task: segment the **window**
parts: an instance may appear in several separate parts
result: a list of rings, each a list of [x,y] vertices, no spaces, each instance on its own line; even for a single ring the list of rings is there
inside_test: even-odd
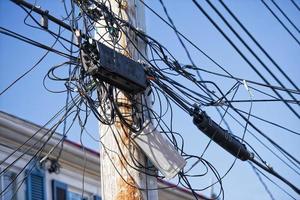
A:
[[[101,200],[101,197],[97,195],[94,195],[93,198],[93,200]]]
[[[72,192],[68,192],[68,200],[87,200],[89,199],[85,197],[82,199],[81,197],[83,196],[80,194]]]
[[[61,181],[52,180],[52,192],[53,200],[67,200],[67,184],[60,182]]]
[[[68,190],[68,185],[62,182],[56,180],[52,180],[52,192],[53,200],[97,200],[101,200],[101,197],[94,195],[90,197],[84,197],[83,199],[80,197],[82,197],[81,193],[78,192],[78,193],[71,191]]]
[[[1,200],[17,200],[17,186],[15,178],[16,178],[16,173],[8,171],[7,172],[6,171],[2,177],[1,176],[2,180],[1,187],[1,191],[5,191],[1,198]]]

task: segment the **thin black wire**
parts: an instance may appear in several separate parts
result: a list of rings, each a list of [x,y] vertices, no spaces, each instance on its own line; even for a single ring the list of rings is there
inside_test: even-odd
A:
[[[288,167],[292,170],[299,175],[300,175],[300,172],[295,169],[289,164],[284,160],[269,147],[252,132],[253,131],[247,130],[247,132],[251,134],[254,138],[255,139],[269,151],[275,156]],[[240,121],[229,112],[228,111],[228,115],[234,120],[235,120],[235,122],[243,128],[244,128],[244,127]],[[283,154],[296,168],[300,169],[300,166],[297,165],[284,154]],[[242,112],[246,114],[248,113],[244,111],[243,111]],[[255,118],[252,113],[251,117]],[[271,142],[272,146],[275,146],[272,144]],[[278,149],[276,146],[274,147]]]
[[[22,151],[22,154],[15,159],[9,164],[0,172],[0,176],[4,174],[7,170],[14,166],[14,164],[33,149],[43,140],[44,140],[44,137],[48,136],[48,138],[46,140],[47,143],[51,138],[55,131],[62,122],[59,120],[58,122],[54,124],[51,128],[47,130],[45,134],[44,134],[34,143],[28,147],[27,147],[25,151]],[[27,140],[20,146],[4,159],[1,163],[2,164],[9,158],[17,152],[26,144],[31,140],[42,130],[44,130],[41,128]],[[65,118],[71,114],[69,111],[62,116],[62,118]],[[72,105],[70,111],[75,105]],[[50,121],[53,121],[54,117],[53,119],[52,117]],[[44,142],[43,148],[44,147],[46,143]],[[50,133],[50,136],[47,135]],[[58,115],[55,116],[55,117],[56,118]],[[61,112],[62,110],[58,111]]]
[[[251,166],[254,172],[263,186],[268,195],[269,195],[270,199],[275,200],[274,196],[273,195],[266,184],[263,180],[260,175],[257,171],[257,170],[253,165],[251,162],[248,162]]]
[[[259,82],[254,81],[247,79],[236,77],[230,76],[223,74],[208,70],[197,67],[196,67],[185,65],[185,67],[192,68],[190,69],[197,70],[207,73],[222,77],[236,80],[241,81],[245,80],[247,82],[256,85],[264,87],[267,87],[272,88],[276,90],[287,91],[294,94],[300,94],[300,91],[291,89],[284,88],[277,86],[264,84]],[[256,88],[251,88],[254,89]]]
[[[170,24],[176,35],[187,56],[192,65],[192,66],[196,66],[186,46],[182,40],[179,34],[178,30],[175,25],[167,10],[167,9],[163,1],[164,0],[159,0],[159,1],[163,8],[164,12],[166,15]],[[224,122],[227,128],[230,132],[232,132],[230,127],[226,120],[224,120]],[[219,108],[217,107],[215,107],[217,111],[220,116],[221,118],[222,116],[222,114]],[[201,81],[203,81],[203,79],[199,72],[197,74]],[[208,96],[212,99],[212,95],[209,93],[208,92]],[[207,88],[207,87],[204,83],[203,86]]]
[[[173,26],[169,23],[162,17],[153,9],[147,4],[142,0],[139,0],[142,4],[146,6],[147,10],[148,9],[160,19],[167,25],[172,29],[175,31],[190,44],[197,50],[200,52],[211,61],[223,71],[230,76],[232,76],[228,71],[213,59],[209,56],[194,43],[183,34],[177,30],[174,30]]]
[[[29,38],[12,31],[2,27],[0,27],[0,33],[14,38],[20,40],[24,42],[32,45],[49,51],[57,54],[64,57],[75,60],[78,59],[75,57],[71,57],[67,54],[55,49],[51,48],[48,46],[33,40]]]
[[[295,7],[296,7],[299,12],[300,12],[300,8],[294,0],[290,0]]]
[[[220,0],[219,2],[221,3],[221,4],[225,9],[232,17],[240,26],[252,40],[259,48],[269,59],[274,65],[284,76],[294,87],[297,91],[300,91],[300,89],[298,87],[284,71],[267,52],[261,45],[254,37],[249,31],[242,23],[238,18],[229,8],[224,2]]]
[[[269,82],[248,59],[233,42],[224,32],[216,23],[208,14],[196,0],[192,0],[192,1],[195,5],[207,18],[222,35],[231,45],[239,54],[243,59],[259,76],[265,83],[270,84]],[[293,112],[296,117],[300,119],[300,115],[295,111],[293,107],[291,107],[288,103],[284,102],[287,107]],[[283,99],[281,95],[275,90],[271,88],[276,95],[281,99]]]
[[[246,100],[241,99],[239,100],[233,100],[223,102],[225,103],[229,103],[227,102],[234,103],[246,103],[252,101],[252,102],[256,102],[260,103],[259,102],[263,103],[268,102],[284,102],[294,104],[300,104],[300,100],[295,100],[285,99],[281,100],[277,99],[262,99]]]
[[[297,31],[299,34],[300,32],[299,28],[295,25],[295,24],[287,15],[281,8],[274,0],[271,0],[271,1],[276,7],[280,12],[287,20]]]
[[[280,19],[276,14],[269,6],[264,0],[261,0],[261,1],[263,4],[272,15],[280,24],[289,34],[296,42],[300,47],[300,42],[297,38],[288,28]]]
[[[63,121],[64,120],[61,120],[68,116],[64,115],[58,122],[50,128],[48,132],[47,130],[47,134],[44,135],[47,135],[49,133],[48,137],[37,150],[34,154],[29,160],[23,167],[10,183],[0,192],[0,196],[5,193],[5,192],[17,179],[20,175],[27,167],[33,160],[37,158],[45,147],[46,145],[50,140],[55,133],[55,131],[58,127]],[[12,166],[11,164],[3,170],[2,169],[1,173],[5,172],[8,168]],[[35,144],[31,146],[31,148],[36,146],[34,145],[38,144],[36,142]],[[16,160],[12,161],[15,162],[16,162]],[[41,140],[42,138],[38,139]],[[25,154],[24,152],[23,155]]]
[[[210,1],[206,0],[206,1],[210,6],[218,15],[222,20],[230,29],[234,34],[243,44],[251,53],[259,62],[264,68],[276,81],[281,87],[285,88],[285,86],[283,84],[269,68],[258,56],[250,47],[241,37],[229,23],[225,18],[214,5]],[[293,100],[297,101],[297,100],[291,93],[287,92],[293,99]],[[281,99],[282,99],[278,92],[277,94],[280,98]],[[243,56],[241,57],[245,58],[247,57]],[[249,63],[251,62],[248,59]],[[260,77],[263,77],[261,74]],[[273,90],[274,92],[277,90]],[[255,66],[253,65],[252,65],[253,67]],[[287,102],[286,105],[288,105]],[[240,52],[242,51],[237,51]]]
[[[16,79],[3,90],[0,93],[0,97],[3,94],[19,81],[27,75],[41,63],[46,57],[50,52],[50,50],[47,50],[45,54],[30,68]],[[57,42],[59,38],[57,37],[53,44],[52,44],[50,48],[53,48]]]
[[[271,179],[259,169],[253,165],[257,171],[267,179],[273,184],[276,186],[287,195],[293,199],[296,200],[296,198],[292,196],[289,192],[282,187],[276,182]]]
[[[189,108],[185,106],[187,105],[192,106],[188,102],[184,96],[187,96],[190,100],[197,99],[194,95],[198,95],[194,93],[192,95],[190,92],[186,92],[187,88],[184,88],[182,85],[176,84],[175,87],[171,87],[173,83],[170,78],[162,74],[158,69],[156,72],[156,78],[159,78],[154,82],[158,83],[157,85],[163,89],[163,93],[169,95],[174,103],[180,106],[188,112],[189,112]],[[92,99],[92,94],[86,93],[84,89],[87,85],[86,78],[85,80],[84,75],[80,74],[79,77],[82,77],[79,79],[74,79],[74,86],[76,85],[80,89],[79,91],[83,96],[88,105],[89,109],[91,109],[94,114],[99,117],[101,115],[97,112],[97,108],[101,99],[96,100]],[[118,111],[118,105],[116,101],[116,96],[111,98],[107,96],[114,108]],[[194,81],[194,79],[190,79],[189,75],[184,71],[178,71],[177,69],[176,73],[189,79],[190,80]],[[183,177],[183,181],[193,193],[194,191],[188,181],[186,183],[185,177]],[[168,60],[164,58],[164,62],[171,68],[175,66],[172,64],[171,66]],[[170,53],[166,50],[163,50],[161,44],[157,47],[160,48],[157,52],[166,51],[166,52]],[[127,117],[127,114],[122,115],[118,114],[123,120]],[[108,91],[108,89],[98,82],[101,87]],[[167,55],[162,52],[162,57]],[[105,108],[100,108],[104,111],[106,111]],[[148,105],[144,105],[146,110]],[[248,125],[249,120],[245,120]],[[171,122],[172,120],[172,111],[171,113]],[[133,113],[138,114],[138,112],[136,111]],[[208,94],[212,93],[208,90]],[[172,129],[172,124],[171,127],[171,132],[173,132]],[[77,71],[80,68],[76,68]],[[186,94],[182,96],[180,94]],[[140,163],[134,163],[137,165]],[[101,96],[101,98],[106,98],[104,97]],[[172,89],[175,88],[176,91]],[[124,124],[127,126],[129,124]],[[205,82],[201,82],[201,84],[203,83]],[[248,132],[247,128],[246,129]]]
[[[230,104],[229,103],[230,108],[241,117],[242,117],[242,119],[248,122],[248,124],[262,136],[265,138],[275,147],[292,163],[296,166],[298,166],[294,163],[295,161],[298,165],[300,164],[298,160],[292,155],[279,145],[273,140],[264,133],[259,129],[243,115],[239,112],[238,111],[235,107]],[[210,82],[212,84],[219,90],[220,94],[225,97],[225,100],[227,100],[227,99],[224,95],[220,89],[214,82]],[[206,81],[208,82],[210,81]]]
[[[281,125],[267,120],[262,118],[263,117],[256,116],[258,115],[251,114],[251,117],[255,118],[259,120],[272,125],[280,128],[294,134],[299,135],[300,135],[300,132],[295,131]],[[246,112],[240,109],[237,109],[238,111],[243,113],[246,114]]]

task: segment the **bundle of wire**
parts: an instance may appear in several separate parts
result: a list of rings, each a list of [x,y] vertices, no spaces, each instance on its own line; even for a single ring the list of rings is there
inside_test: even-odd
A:
[[[195,105],[203,109],[210,107],[217,108],[223,122],[226,114],[234,118],[244,129],[242,137],[234,136],[248,147],[253,150],[262,163],[267,166],[265,161],[259,155],[244,139],[245,133],[250,131],[246,128],[250,126],[270,141],[268,137],[263,133],[249,120],[250,116],[258,119],[260,118],[251,114],[252,100],[250,100],[251,106],[248,112],[235,108],[232,104],[234,98],[241,85],[245,85],[244,79],[235,77],[222,68],[226,75],[198,68],[190,57],[191,65],[183,65],[172,55],[170,51],[152,37],[137,29],[130,22],[123,20],[121,9],[121,1],[116,1],[119,5],[120,12],[113,12],[110,2],[106,0],[100,1],[91,0],[87,1],[76,0],[70,2],[71,11],[67,11],[67,5],[63,2],[67,17],[63,20],[69,21],[72,28],[71,40],[62,37],[60,27],[56,33],[40,25],[29,10],[21,6],[27,14],[24,22],[28,25],[45,31],[55,38],[53,46],[49,47],[31,41],[1,27],[1,33],[9,35],[38,46],[47,50],[47,53],[53,52],[65,57],[66,61],[50,68],[44,79],[44,87],[51,92],[67,93],[66,104],[55,117],[62,115],[58,122],[53,125],[45,136],[47,140],[41,144],[37,143],[26,150],[24,154],[31,149],[39,147],[31,160],[17,176],[17,178],[30,163],[41,159],[41,153],[44,147],[59,126],[63,126],[63,136],[67,134],[74,122],[78,120],[81,130],[81,135],[86,132],[85,126],[91,113],[104,125],[111,126],[120,121],[122,125],[132,133],[138,134],[144,129],[143,122],[148,118],[174,146],[177,151],[184,157],[188,164],[177,176],[177,184],[190,190],[196,199],[200,198],[197,192],[205,190],[216,184],[219,184],[219,191],[216,198],[224,198],[222,180],[232,168],[235,163],[236,159],[222,177],[212,164],[203,157],[207,148],[211,144],[211,139],[201,156],[186,153],[182,134],[173,129],[173,107],[178,105],[189,117]],[[96,33],[98,40],[93,42],[101,42],[115,50],[130,56],[128,49],[120,44],[121,35],[125,35],[129,43],[143,60],[148,80],[148,89],[143,93],[137,95],[124,92],[87,72],[83,65],[82,50],[87,42]],[[214,82],[203,80],[200,75],[200,71],[232,79],[232,87],[227,91],[223,92]],[[212,173],[217,181],[199,189],[190,183],[189,178],[203,178],[207,173]],[[154,172],[146,175],[165,178],[161,175],[154,173],[155,169],[142,165],[134,156],[130,156],[135,164],[128,166],[145,174],[145,168]],[[253,86],[267,87],[277,91],[288,91],[284,88],[267,85],[247,80],[249,88],[261,94],[266,94]],[[147,45],[149,55],[145,56],[128,34],[132,34]],[[63,83],[65,90],[53,91],[47,87],[48,80]],[[169,18],[168,24],[174,30],[182,44],[180,33]],[[57,42],[68,52],[64,53],[53,48]],[[238,121],[229,111],[230,109],[242,118],[245,124]],[[204,171],[193,175],[190,170],[196,167]],[[129,105],[122,104],[122,95],[129,99]],[[63,149],[64,136],[55,148],[60,146],[60,153]],[[90,54],[90,59],[97,66],[97,59]],[[65,123],[67,118],[71,118],[72,123],[67,127]],[[284,152],[283,155],[296,162],[296,159]],[[20,147],[0,163],[0,165],[12,155],[24,146]],[[83,27],[81,33],[76,32],[80,23]],[[295,95],[300,95],[298,90],[288,90]],[[1,171],[1,175],[13,165],[13,163]],[[130,108],[128,112],[121,111],[124,106]],[[26,23],[29,17],[35,24]],[[267,95],[274,100],[279,100],[275,96]],[[164,4],[160,0],[166,14],[168,14]],[[24,182],[25,178],[20,181],[19,187]],[[286,129],[286,130],[300,135],[294,131]],[[60,154],[55,158],[59,161]],[[281,148],[274,143],[275,148]],[[70,45],[70,48],[66,47],[66,43]],[[273,123],[262,119],[269,124]],[[114,135],[119,135],[115,130]],[[147,188],[138,188],[144,190]],[[50,122],[43,126],[47,126]]]

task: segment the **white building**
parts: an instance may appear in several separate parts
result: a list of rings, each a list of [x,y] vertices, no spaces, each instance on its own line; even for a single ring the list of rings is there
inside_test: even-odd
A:
[[[53,158],[55,158],[59,153],[60,146],[59,142],[63,136],[55,132],[50,138],[51,133],[49,130],[27,121],[0,111],[0,187],[1,191],[0,200],[14,199],[17,200],[80,200],[83,192],[84,199],[91,200],[101,200],[100,172],[99,153],[75,143],[69,140],[65,140],[58,167]],[[171,189],[159,190],[159,199],[168,200],[184,200],[195,199],[191,192],[159,179],[159,187],[172,187]],[[38,160],[34,159],[36,154],[40,159],[45,157],[49,151],[51,154],[42,165]],[[208,199],[199,194],[199,199]],[[27,144],[20,146],[30,138],[31,138]],[[38,150],[43,147],[45,143],[43,150],[39,152]],[[83,179],[83,171],[85,171],[84,181]],[[86,160],[86,168],[83,167]],[[85,150],[86,155],[84,155],[83,147]],[[52,151],[52,147],[57,147]]]

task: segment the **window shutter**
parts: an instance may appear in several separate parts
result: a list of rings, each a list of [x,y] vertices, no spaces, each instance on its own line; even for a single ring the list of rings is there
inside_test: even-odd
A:
[[[28,169],[26,173],[27,177],[27,181],[26,188],[27,192],[26,197],[27,200],[46,200],[45,181],[45,176],[44,171],[40,169],[35,168],[30,172]]]
[[[64,183],[56,180],[52,180],[52,196],[53,200],[67,200],[67,192],[68,194],[67,188],[67,184]]]
[[[93,200],[101,200],[101,197],[97,195],[94,195],[93,198]]]
[[[15,180],[16,176],[16,173],[9,171],[7,171],[2,175],[3,179],[2,184],[3,184],[1,189],[1,176],[0,179],[0,189],[4,190],[5,189],[6,189],[4,193],[2,195],[2,200],[9,200],[7,199],[13,200],[17,199],[17,194],[14,193],[17,192],[16,184],[17,180]]]

